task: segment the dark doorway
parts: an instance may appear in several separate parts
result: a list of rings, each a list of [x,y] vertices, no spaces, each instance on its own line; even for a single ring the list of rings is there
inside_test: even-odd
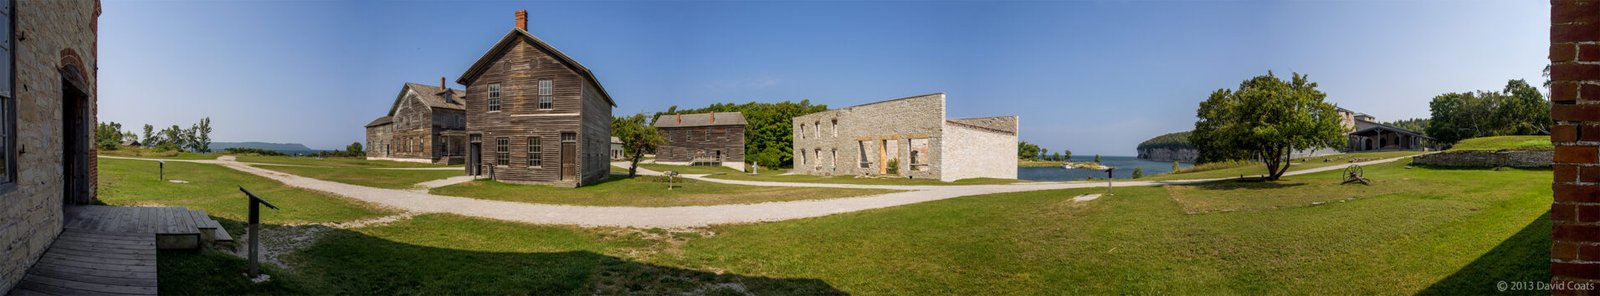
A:
[[[566,132],[561,134],[561,180],[566,181],[576,180],[577,173],[576,156],[576,144],[575,133]]]
[[[481,169],[481,135],[477,134],[469,135],[469,145],[467,153],[466,165],[467,169],[467,174],[473,176],[478,176],[482,174]]]
[[[88,113],[88,96],[85,91],[78,87],[81,83],[75,83],[64,77],[62,81],[62,134],[63,198],[65,204],[72,205],[92,203],[92,196],[89,191],[88,160],[90,143],[90,117]]]

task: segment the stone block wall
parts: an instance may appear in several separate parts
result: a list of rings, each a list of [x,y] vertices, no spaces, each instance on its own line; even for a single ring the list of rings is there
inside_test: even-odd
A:
[[[80,68],[89,87],[89,125],[95,121],[96,92],[97,38],[96,27],[100,9],[99,0],[61,0],[57,1],[15,1],[15,16],[17,35],[27,35],[26,40],[15,41],[17,75],[15,82],[18,155],[14,164],[17,170],[16,184],[0,185],[0,201],[4,201],[4,206],[0,206],[0,294],[10,290],[45,251],[62,229],[63,183],[62,168],[62,79],[60,69],[64,67]],[[94,194],[94,156],[89,154],[90,194]],[[90,141],[91,134],[85,134],[81,141]]]
[[[969,178],[993,178],[1016,179],[1018,170],[1016,152],[1018,148],[1018,135],[1014,132],[1007,133],[999,130],[952,122],[946,125],[943,140],[944,158],[940,164],[942,171],[940,178],[943,182]],[[1009,130],[1017,131],[1015,117],[1011,117]]]
[[[937,93],[890,100],[804,115],[793,118],[794,172],[815,175],[879,175],[878,164],[887,159],[898,159],[900,176],[939,179],[943,130],[945,119],[944,93]],[[911,170],[910,153],[912,139],[926,139],[929,143],[928,157],[930,165],[922,170]],[[878,148],[888,142],[893,142],[894,150],[885,152],[888,156],[881,161]],[[871,163],[868,168],[861,168],[862,152]],[[862,141],[869,143],[863,152]]]
[[[1551,262],[1552,284],[1600,282],[1600,0],[1553,0],[1551,11],[1550,43],[1552,119],[1556,122],[1550,131],[1554,146],[1554,197],[1550,215],[1553,224]],[[1593,290],[1583,291],[1559,290],[1555,294],[1598,294]]]
[[[1477,167],[1481,168],[1500,167],[1531,168],[1548,168],[1552,166],[1553,151],[1545,150],[1529,150],[1527,151],[1453,151],[1416,156],[1413,160],[1412,164],[1421,165],[1451,167]]]

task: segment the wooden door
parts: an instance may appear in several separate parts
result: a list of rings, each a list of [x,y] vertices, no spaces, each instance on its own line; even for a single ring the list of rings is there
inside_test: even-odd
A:
[[[561,180],[566,180],[568,181],[577,179],[577,157],[575,133],[562,133],[561,152]]]
[[[92,140],[91,123],[87,105],[88,97],[86,93],[82,91],[64,78],[62,82],[62,131],[63,203],[70,205],[88,204],[92,202],[88,184],[89,177],[88,168],[89,147]]]

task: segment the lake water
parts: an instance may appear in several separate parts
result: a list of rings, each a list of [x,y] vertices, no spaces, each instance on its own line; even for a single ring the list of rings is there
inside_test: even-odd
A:
[[[1089,177],[1106,178],[1106,173],[1101,170],[1079,169],[1066,169],[1058,167],[1018,167],[1018,178],[1022,180],[1041,181],[1066,181],[1083,180]],[[1149,161],[1130,156],[1101,156],[1101,163],[1114,168],[1113,172],[1114,178],[1123,179],[1130,178],[1135,167],[1143,168],[1144,175],[1149,176],[1171,172],[1172,162]],[[1085,157],[1076,155],[1073,161],[1092,161],[1093,155]],[[1192,167],[1192,163],[1180,163],[1180,167],[1185,168]]]

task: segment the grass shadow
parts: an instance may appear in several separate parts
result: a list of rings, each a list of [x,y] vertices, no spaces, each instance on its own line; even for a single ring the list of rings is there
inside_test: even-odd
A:
[[[1521,230],[1461,269],[1421,291],[1417,295],[1475,295],[1512,293],[1517,294],[1539,294],[1548,295],[1551,291],[1501,291],[1496,285],[1501,282],[1549,282],[1551,278],[1550,269],[1551,236],[1552,228],[1549,211]]]
[[[161,291],[165,294],[225,295],[270,294],[383,295],[449,294],[454,295],[562,295],[586,294],[607,295],[629,294],[660,295],[846,295],[823,280],[773,278],[696,270],[645,263],[584,250],[540,252],[492,252],[454,249],[409,244],[343,229],[332,230],[311,246],[288,257],[292,270],[266,268],[273,280],[264,284],[250,284],[242,275],[245,265],[243,259],[220,253],[160,253]]]

